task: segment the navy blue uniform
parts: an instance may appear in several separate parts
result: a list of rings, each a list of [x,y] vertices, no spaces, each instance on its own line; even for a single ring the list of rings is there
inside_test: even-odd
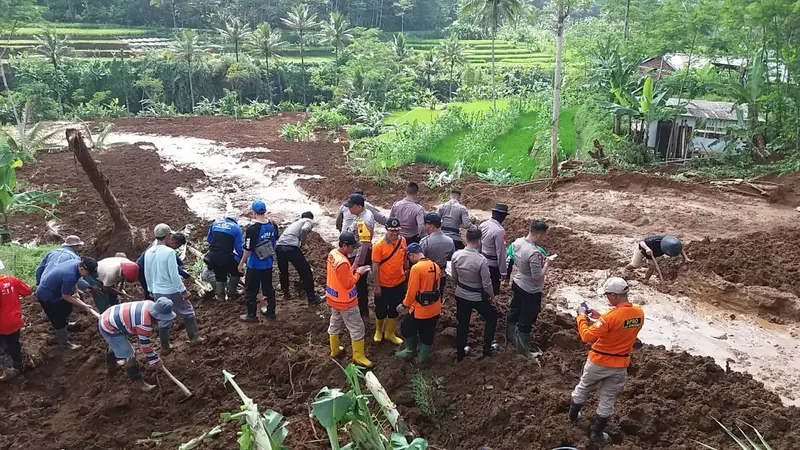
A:
[[[207,241],[209,244],[209,251],[205,258],[205,261],[209,269],[214,272],[216,281],[222,283],[226,282],[229,276],[240,276],[238,269],[238,265],[243,253],[243,234],[241,229],[236,220],[229,218],[214,221],[209,228],[207,236]]]
[[[260,288],[267,301],[267,307],[261,311],[268,316],[275,316],[275,294],[272,282],[272,272],[274,260],[274,254],[263,259],[259,258],[255,250],[258,245],[268,240],[273,248],[273,254],[279,233],[278,226],[269,220],[267,223],[254,223],[247,228],[244,249],[251,251],[247,263],[247,271],[245,283],[245,297],[248,315],[255,316],[257,307],[257,296]]]

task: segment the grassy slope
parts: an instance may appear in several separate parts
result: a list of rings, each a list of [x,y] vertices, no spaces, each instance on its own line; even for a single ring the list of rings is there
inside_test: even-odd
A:
[[[531,179],[538,166],[537,160],[529,157],[529,153],[534,143],[534,139],[532,127],[538,120],[549,120],[549,118],[541,118],[535,113],[521,115],[511,132],[496,137],[492,145],[497,151],[495,161],[488,161],[478,170],[487,171],[492,165],[497,169],[508,169],[518,177],[522,179]],[[447,136],[432,152],[419,156],[418,161],[447,165],[454,163],[460,139],[467,135],[466,130]],[[577,108],[568,108],[562,110],[559,123],[559,139],[566,154],[570,156],[575,153],[576,142],[577,138],[574,125],[574,116]]]
[[[31,286],[35,285],[35,271],[39,264],[45,253],[58,247],[55,246],[34,247],[30,248],[17,245],[9,244],[7,245],[0,245],[0,261],[4,262],[5,268],[2,273],[14,275]]]
[[[429,123],[440,115],[443,111],[439,109],[432,111],[426,107],[416,107],[409,111],[398,110],[393,112],[383,120],[386,123],[393,123],[399,125],[403,123],[417,121],[423,124]],[[492,105],[492,100],[478,100],[470,102],[458,102],[450,103],[451,106],[459,106],[467,112],[472,112],[485,111],[491,109]],[[508,99],[498,99],[497,103],[498,109],[508,105]]]

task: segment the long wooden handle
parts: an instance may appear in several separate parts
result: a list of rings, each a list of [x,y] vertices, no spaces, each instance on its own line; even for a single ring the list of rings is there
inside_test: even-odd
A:
[[[172,375],[170,371],[164,366],[162,365],[161,369],[180,389],[184,394],[184,395],[188,397],[193,395],[192,394],[184,384]]]
[[[657,272],[659,276],[660,281],[663,282],[664,280],[663,275],[661,271],[658,263],[654,255],[651,254],[651,257],[653,261]]]
[[[187,397],[191,396],[192,394],[184,384],[172,375],[170,371],[162,364],[161,369],[179,388]],[[97,318],[99,319],[100,315],[96,310],[90,309],[89,311]]]

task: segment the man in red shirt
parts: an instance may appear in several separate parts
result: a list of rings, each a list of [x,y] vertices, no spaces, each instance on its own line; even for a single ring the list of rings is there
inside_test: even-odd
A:
[[[13,361],[13,368],[7,369],[0,377],[0,381],[5,381],[13,378],[23,371],[23,358],[20,340],[20,331],[24,326],[19,297],[31,295],[31,288],[18,279],[12,276],[0,275],[0,342],[4,342]],[[0,261],[0,271],[5,267]]]

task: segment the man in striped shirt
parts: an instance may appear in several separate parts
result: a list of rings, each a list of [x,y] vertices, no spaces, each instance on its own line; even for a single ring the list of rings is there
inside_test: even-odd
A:
[[[113,373],[117,368],[116,359],[125,360],[124,366],[131,382],[142,391],[148,392],[155,387],[143,381],[139,365],[135,358],[135,351],[129,339],[134,334],[137,338],[142,350],[146,355],[149,365],[158,365],[163,364],[154,350],[150,338],[152,332],[154,320],[159,322],[159,326],[168,327],[177,315],[172,310],[172,301],[165,297],[161,297],[155,302],[149,300],[125,303],[112,306],[101,315],[98,325],[99,331],[108,344],[110,349],[106,354],[106,362],[109,373]]]

